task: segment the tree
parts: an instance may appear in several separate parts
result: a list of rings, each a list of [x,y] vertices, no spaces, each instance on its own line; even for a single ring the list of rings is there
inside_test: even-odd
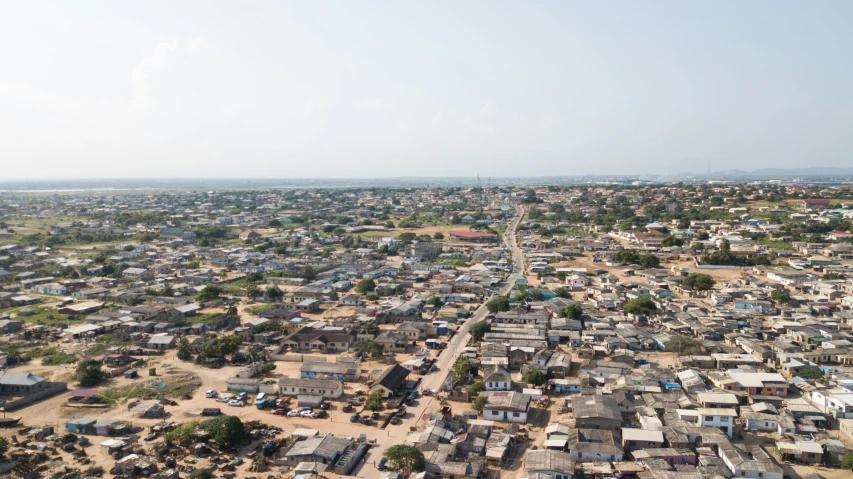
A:
[[[843,458],[840,466],[844,469],[848,469],[853,470],[853,453],[847,453]]]
[[[491,313],[504,312],[510,310],[510,303],[508,298],[504,296],[498,296],[493,298],[486,303],[486,306]]]
[[[558,317],[569,318],[575,320],[580,320],[583,315],[583,311],[581,307],[577,304],[572,304],[558,311]]]
[[[434,239],[437,240],[442,240],[445,238],[444,234],[440,232],[436,232],[433,236]]]
[[[444,303],[439,296],[432,296],[426,300],[426,304],[434,306],[435,308],[439,308],[444,305]]]
[[[822,278],[824,280],[835,280],[844,279],[845,277],[846,276],[842,273],[836,272],[826,272]]]
[[[482,392],[486,390],[486,386],[482,381],[478,381],[468,387],[468,392],[471,397],[476,397]]]
[[[365,293],[374,291],[376,287],[376,284],[374,280],[370,278],[366,278],[361,280],[357,283],[355,287],[355,291],[361,294],[365,294]]]
[[[197,299],[200,301],[210,301],[216,299],[224,292],[222,288],[216,285],[210,284],[202,289],[197,295]]]
[[[272,228],[278,228],[282,226],[281,222],[277,219],[273,219],[268,222],[268,226]]]
[[[368,321],[363,323],[361,329],[361,333],[370,335],[379,333],[379,328],[375,321]]]
[[[706,241],[710,239],[710,234],[706,231],[700,231],[697,236],[696,235],[697,240],[704,241]]]
[[[173,286],[169,283],[165,283],[159,294],[162,296],[167,297],[173,297],[174,295],[174,291]]]
[[[805,368],[799,371],[798,376],[807,379],[814,379],[812,380],[822,379],[825,373],[819,368],[815,367],[811,367],[809,368]]]
[[[419,471],[423,470],[425,462],[424,455],[420,450],[413,446],[405,444],[399,444],[390,447],[382,454],[391,464],[394,469],[400,472],[402,477],[409,477],[413,471]]]
[[[710,275],[698,273],[687,275],[683,282],[683,286],[687,289],[691,289],[699,291],[705,291],[709,290],[714,286],[715,282]]]
[[[469,359],[465,356],[460,356],[456,362],[453,367],[454,384],[460,384],[466,381],[470,373],[470,363]]]
[[[231,316],[235,316],[238,314],[237,301],[235,300],[229,300],[226,305],[226,315]]]
[[[657,313],[657,306],[651,299],[644,297],[629,300],[626,304],[625,309],[626,312],[633,315],[652,316]]]
[[[485,396],[479,396],[473,401],[472,405],[472,409],[478,411],[478,412],[482,412],[482,411],[488,402],[488,398]]]
[[[363,355],[371,357],[380,357],[383,353],[384,350],[381,344],[371,340],[365,341],[358,341],[355,345],[355,349]]]
[[[571,295],[569,291],[568,292],[565,288],[559,287],[554,290],[555,295],[560,298],[562,298],[571,299]]]
[[[0,458],[4,457],[7,452],[9,448],[9,444],[8,439],[4,437],[0,437]]]
[[[244,424],[237,416],[223,415],[200,423],[200,428],[210,434],[220,447],[226,449],[236,446],[244,442],[245,434]]]
[[[771,294],[771,298],[778,303],[784,304],[788,304],[790,301],[790,295],[787,291],[781,290],[774,290]]]
[[[270,286],[264,290],[264,297],[269,301],[276,301],[284,296],[284,292],[276,286],[272,285],[274,286]]]
[[[665,237],[662,241],[662,247],[674,247],[672,246],[681,247],[684,243],[683,239],[682,239],[670,234]]]
[[[701,344],[696,340],[694,338],[682,335],[674,335],[665,345],[664,351],[669,352],[675,352],[682,356],[689,355],[694,355],[701,352]]]
[[[613,255],[612,259],[617,262],[622,263],[629,264],[639,260],[639,254],[633,250],[629,250],[625,249],[627,250],[622,250]]]
[[[639,256],[639,261],[641,266],[646,269],[659,267],[660,263],[660,259],[656,256],[651,254],[644,254]]]
[[[252,299],[256,298],[262,294],[260,289],[257,285],[253,284],[248,284],[246,287],[246,294],[247,298]]]
[[[531,367],[526,370],[522,375],[522,379],[525,383],[534,385],[535,386],[540,386],[544,384],[547,380],[546,374],[536,368]]]
[[[186,358],[191,356],[191,347],[189,341],[186,336],[182,336],[178,341],[177,347],[178,351],[178,358]]]
[[[377,390],[370,394],[365,403],[364,409],[372,411],[380,411],[383,409],[382,402],[384,398],[383,392],[381,390]]]
[[[316,279],[317,275],[316,271],[313,267],[309,265],[305,265],[302,271],[302,277],[308,282],[312,282]]]
[[[411,243],[416,237],[415,233],[409,232],[404,232],[399,235],[398,238],[402,243],[407,244]]]
[[[199,468],[201,469],[196,469],[192,472],[187,475],[187,479],[214,479],[215,476],[211,470],[207,468]]]
[[[477,341],[481,340],[487,332],[491,332],[491,324],[485,321],[479,321],[471,326],[469,331],[472,337]]]
[[[101,365],[98,361],[92,360],[84,360],[78,364],[74,378],[84,387],[89,387],[97,384],[106,378],[106,374],[101,367]]]

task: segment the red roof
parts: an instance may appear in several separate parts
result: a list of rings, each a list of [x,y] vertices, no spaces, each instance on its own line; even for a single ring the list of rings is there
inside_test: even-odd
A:
[[[462,230],[450,230],[448,234],[461,238],[466,238],[470,239],[483,238],[489,237],[490,238],[498,236],[493,233],[489,233],[476,231]]]

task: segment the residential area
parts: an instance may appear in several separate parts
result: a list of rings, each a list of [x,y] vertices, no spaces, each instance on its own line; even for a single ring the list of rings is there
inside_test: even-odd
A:
[[[724,184],[655,184],[638,182],[536,186],[172,191],[0,195],[0,387],[4,415],[0,420],[0,472],[19,477],[279,477],[604,479],[843,478],[853,466],[853,191],[848,186],[774,181]]]

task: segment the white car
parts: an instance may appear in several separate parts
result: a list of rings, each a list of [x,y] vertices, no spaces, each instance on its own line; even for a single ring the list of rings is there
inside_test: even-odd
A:
[[[230,406],[239,407],[243,407],[244,405],[244,403],[242,401],[238,400],[235,399],[228,402],[229,407]]]
[[[255,399],[255,404],[256,404],[266,398],[266,394],[262,392],[258,394]]]
[[[312,411],[303,411],[299,412],[299,414],[301,417],[309,418],[313,418],[317,415]]]
[[[300,411],[294,410],[287,412],[287,417],[296,417],[300,416]]]
[[[217,396],[218,395],[217,391],[211,389],[211,390],[206,391],[206,394],[205,392],[207,398],[213,398]]]

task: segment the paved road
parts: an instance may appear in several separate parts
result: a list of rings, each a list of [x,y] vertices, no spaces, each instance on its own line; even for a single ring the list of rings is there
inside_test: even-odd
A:
[[[385,473],[378,471],[375,465],[380,459],[387,448],[396,444],[403,444],[411,426],[423,426],[420,422],[433,401],[436,400],[434,396],[420,397],[416,405],[407,408],[408,413],[401,424],[396,426],[387,426],[385,430],[378,430],[372,437],[376,439],[376,443],[365,458],[365,462],[353,475],[366,479],[378,479],[384,477]],[[481,306],[460,328],[438,358],[436,365],[438,370],[423,377],[420,387],[435,390],[439,390],[446,380],[453,365],[470,339],[469,329],[472,324],[485,318],[488,313],[486,306]],[[516,243],[515,232],[519,222],[524,213],[524,209],[518,208],[518,217],[509,223],[503,238],[504,244],[511,248],[513,270],[506,284],[499,290],[499,294],[505,294],[511,290],[514,283],[511,276],[523,272],[523,257]]]
[[[472,325],[484,319],[488,315],[488,310],[484,304],[474,312],[472,316],[460,326],[460,328],[442,352],[436,363],[438,370],[425,376],[420,387],[435,390],[440,390],[462,350],[468,344],[470,337],[469,330]],[[510,291],[514,284],[512,277],[516,274],[523,272],[523,257],[521,251],[516,242],[515,233],[517,227],[523,214],[523,210],[519,208],[517,217],[509,223],[503,238],[503,243],[511,249],[513,269],[506,284],[497,293],[503,296]]]

